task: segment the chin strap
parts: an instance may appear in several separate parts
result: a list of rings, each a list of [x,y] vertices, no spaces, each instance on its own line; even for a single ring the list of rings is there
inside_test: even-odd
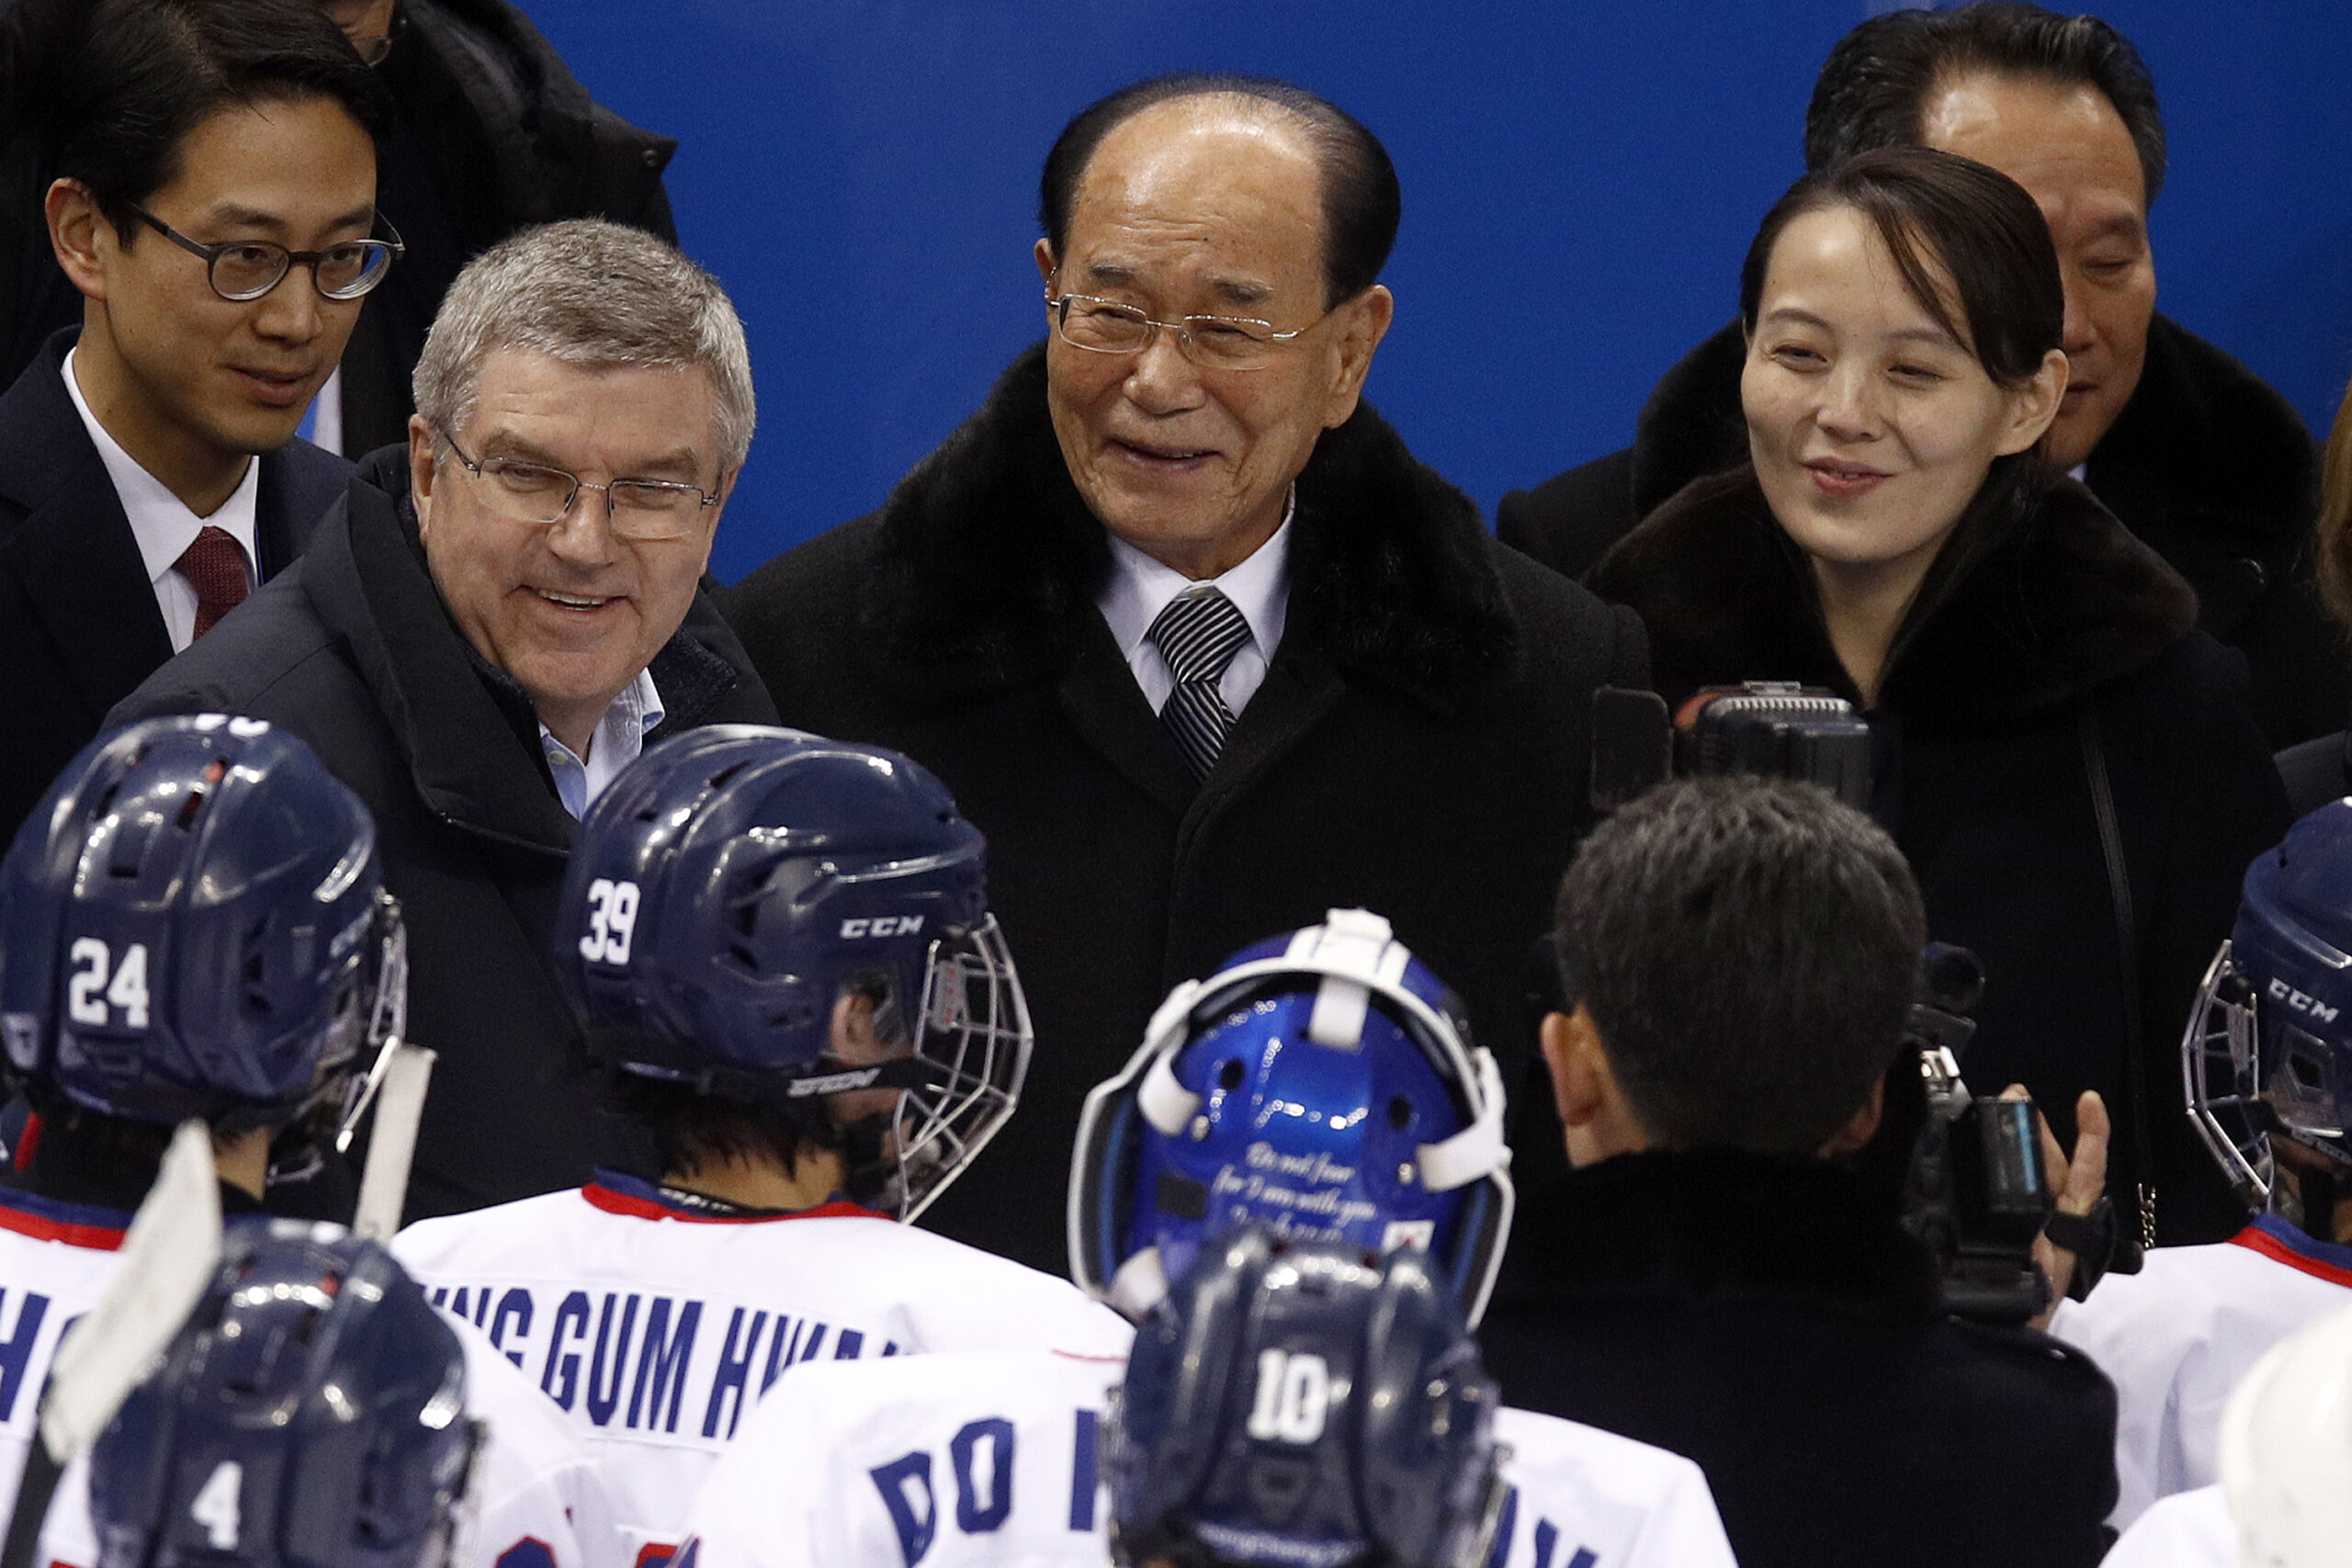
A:
[[[1139,1322],[1168,1294],[1169,1283],[1158,1246],[1139,1250],[1118,1268],[1104,1293],[1105,1303],[1131,1320]]]
[[[1422,1184],[1429,1191],[1449,1191],[1508,1168],[1511,1156],[1504,1136],[1504,1098],[1499,1071],[1490,1051],[1480,1046],[1472,1055],[1480,1091],[1481,1110],[1476,1122],[1443,1142],[1421,1145],[1417,1157]]]

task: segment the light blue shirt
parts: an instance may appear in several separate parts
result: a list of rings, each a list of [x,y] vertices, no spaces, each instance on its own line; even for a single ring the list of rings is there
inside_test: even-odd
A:
[[[617,695],[592,735],[586,759],[580,757],[541,724],[539,728],[542,748],[561,803],[571,816],[579,819],[609,784],[642,753],[645,735],[666,716],[661,699],[648,670]]]

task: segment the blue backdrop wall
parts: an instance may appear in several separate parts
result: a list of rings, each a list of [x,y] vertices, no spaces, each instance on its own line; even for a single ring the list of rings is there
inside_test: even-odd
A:
[[[1233,69],[1283,75],[1331,96],[1382,135],[1401,170],[1406,219],[1389,274],[1399,310],[1369,392],[1420,453],[1490,511],[1501,493],[1622,445],[1656,376],[1736,309],[1736,269],[1757,218],[1800,169],[1799,124],[1814,74],[1829,44],[1875,6],[1849,0],[1405,4],[1393,0],[523,0],[592,91],[638,123],[681,139],[668,179],[684,245],[723,279],[748,321],[761,403],[760,435],[721,532],[714,570],[729,582],[776,551],[867,509],[977,403],[1001,366],[1044,330],[1032,246],[1036,172],[1052,137],[1079,107],[1128,80],[1172,69]],[[2352,366],[2352,13],[2343,0],[2112,0],[2102,12],[2135,39],[2154,70],[2172,140],[2173,172],[2154,217],[2163,310],[2250,362],[2324,431]]]

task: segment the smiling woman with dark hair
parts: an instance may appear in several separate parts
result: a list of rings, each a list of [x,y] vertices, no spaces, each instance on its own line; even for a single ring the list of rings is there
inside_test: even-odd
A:
[[[1747,465],[1685,487],[1603,558],[1590,581],[1601,596],[1634,605],[1650,629],[1658,689],[1674,704],[1705,685],[1771,678],[1835,689],[1871,717],[1877,764],[1874,807],[1917,872],[1934,938],[1978,951],[1990,976],[1967,1069],[1972,1083],[2025,1082],[2067,1139],[2078,1094],[2097,1089],[2117,1114],[2113,1193],[2131,1230],[2149,1222],[2165,1241],[2218,1239],[2241,1219],[2188,1137],[2174,1044],[2205,964],[2229,925],[2244,865],[2286,827],[2286,804],[2245,703],[2244,662],[2197,630],[2194,592],[2077,483],[2052,471],[2041,448],[2066,384],[2061,276],[2045,224],[2027,193],[1993,169],[1943,152],[1908,147],[1867,153],[1799,181],[1764,220],[1742,273]]]

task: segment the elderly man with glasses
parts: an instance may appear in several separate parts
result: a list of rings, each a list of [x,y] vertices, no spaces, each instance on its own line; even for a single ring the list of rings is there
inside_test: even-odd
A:
[[[387,276],[401,247],[379,220],[374,130],[384,106],[379,86],[322,16],[296,0],[100,0],[33,68],[55,94],[46,116],[54,178],[29,206],[73,293],[75,323],[52,333],[0,400],[0,668],[7,678],[10,744],[0,754],[0,837],[13,832],[59,770],[96,733],[109,707],[296,557],[351,473],[350,465],[294,437],[305,405],[334,368],[367,294]]]
[[[113,716],[215,710],[268,719],[299,734],[375,814],[387,887],[401,900],[410,940],[410,1033],[440,1054],[411,1180],[410,1218],[465,1210],[584,1183],[597,1164],[627,1164],[616,1124],[599,1118],[551,973],[557,902],[578,817],[650,741],[708,722],[774,722],[774,711],[734,637],[699,589],[719,515],[751,445],[755,407],[742,327],[717,282],[663,242],[618,224],[580,219],[529,231],[478,257],[451,288],[419,364],[409,446],[371,456],[294,567],[254,594],[233,620],[150,679]]]
[[[1395,307],[1378,277],[1397,228],[1400,192],[1385,150],[1360,123],[1314,95],[1263,79],[1180,76],[1129,86],[1080,113],[1054,145],[1043,174],[1044,342],[1013,365],[982,409],[899,486],[883,509],[784,555],[745,580],[728,606],[787,722],[903,749],[936,771],[987,835],[1000,917],[1021,952],[1038,1040],[1022,1113],[933,1214],[949,1234],[1048,1268],[1061,1258],[1062,1169],[1084,1091],[1128,1058],[1159,998],[1265,932],[1310,925],[1329,907],[1368,906],[1464,991],[1473,1022],[1513,1076],[1532,1056],[1522,976],[1585,815],[1590,695],[1600,682],[1640,683],[1647,663],[1639,623],[1490,542],[1470,501],[1415,458],[1359,396]],[[1298,1181],[1302,1224],[1315,1224],[1316,1182]]]

